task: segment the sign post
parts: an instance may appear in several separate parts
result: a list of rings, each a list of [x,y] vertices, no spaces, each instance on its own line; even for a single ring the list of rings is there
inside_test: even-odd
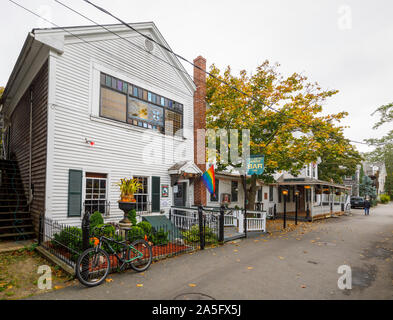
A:
[[[247,167],[246,171],[244,175],[244,227],[246,238],[247,236],[247,175],[251,176],[255,174],[255,175],[259,175],[263,174],[264,170],[264,156],[262,155],[251,155],[247,160]]]

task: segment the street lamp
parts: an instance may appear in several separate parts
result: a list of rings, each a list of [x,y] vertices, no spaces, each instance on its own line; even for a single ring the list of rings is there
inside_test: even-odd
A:
[[[297,188],[295,191],[295,225],[297,225],[298,215],[298,199],[300,192]]]
[[[304,187],[306,191],[306,205],[307,203],[306,212],[306,219],[309,220],[310,220],[310,216],[309,201],[309,193],[311,189],[311,186],[309,185],[305,185]]]
[[[284,197],[284,215],[283,219],[284,229],[286,228],[286,204],[288,192],[288,189],[284,189],[283,188],[282,193]]]

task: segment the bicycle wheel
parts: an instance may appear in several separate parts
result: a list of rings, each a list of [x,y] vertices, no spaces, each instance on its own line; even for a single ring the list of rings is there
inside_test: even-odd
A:
[[[76,275],[78,279],[82,284],[86,286],[91,287],[99,285],[104,281],[108,274],[110,269],[110,262],[109,255],[104,250],[100,249],[96,252],[96,248],[89,248],[82,253],[78,259],[76,265]]]
[[[128,249],[128,260],[132,259],[139,256],[142,252],[143,256],[135,259],[129,263],[132,269],[133,269],[138,272],[140,272],[144,271],[149,268],[152,262],[152,249],[150,245],[144,240],[142,238],[131,243],[132,247],[139,251],[140,252],[136,252],[132,249]]]

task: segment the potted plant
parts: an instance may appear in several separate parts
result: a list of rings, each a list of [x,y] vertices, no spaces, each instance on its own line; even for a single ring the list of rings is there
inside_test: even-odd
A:
[[[134,199],[134,194],[142,188],[142,184],[137,180],[139,179],[129,179],[123,178],[125,179],[120,179],[120,182],[116,184],[120,187],[121,195],[120,194],[121,200],[118,202],[136,202],[135,197]]]
[[[117,202],[119,203],[119,207],[124,213],[124,218],[119,223],[121,226],[128,227],[132,224],[131,223],[127,216],[129,211],[135,209],[136,205],[136,201],[133,195],[142,188],[142,184],[136,179],[129,179],[125,178],[120,180],[120,182],[116,184],[120,187],[121,194],[120,197],[121,199]]]

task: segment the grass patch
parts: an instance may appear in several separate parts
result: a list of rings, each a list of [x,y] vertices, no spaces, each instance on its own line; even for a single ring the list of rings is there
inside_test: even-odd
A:
[[[38,274],[38,267],[45,264],[51,268],[52,282],[52,288],[62,288],[70,285],[74,282],[72,278],[60,268],[45,259],[35,251],[36,244],[12,252],[0,253],[0,300],[9,299],[19,299],[50,291],[51,290],[42,290],[38,288],[38,283],[39,279],[42,274]]]

